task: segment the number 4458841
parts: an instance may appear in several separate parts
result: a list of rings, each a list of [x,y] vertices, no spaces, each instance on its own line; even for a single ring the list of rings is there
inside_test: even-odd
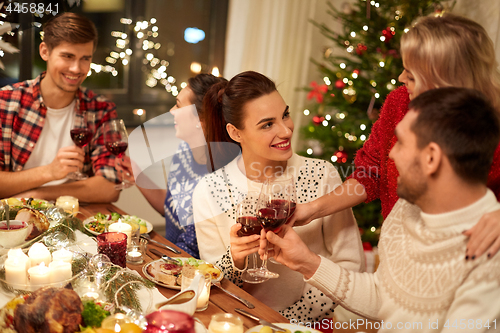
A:
[[[443,326],[443,328],[467,329],[479,329],[484,328],[496,330],[496,319],[491,321],[491,325],[489,320],[487,320],[483,323],[484,322],[480,319],[475,320],[473,319],[461,319],[459,320],[457,319],[450,323],[450,320],[447,320]]]
[[[15,3],[9,3],[6,8],[6,12],[10,13],[14,12],[21,13],[29,13],[33,14],[38,13],[38,14],[47,13],[51,13],[55,16],[58,12],[58,3],[53,4],[35,3],[27,3],[17,2]]]

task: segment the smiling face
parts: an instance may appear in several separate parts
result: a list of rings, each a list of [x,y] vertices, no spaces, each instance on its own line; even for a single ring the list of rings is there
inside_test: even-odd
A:
[[[285,162],[292,156],[291,139],[293,133],[294,125],[288,107],[279,93],[275,91],[269,94],[264,95],[245,104],[243,111],[244,112],[243,129],[236,129],[236,135],[232,135],[233,139],[240,143],[245,160],[259,163],[263,166],[274,164],[274,162]]]
[[[389,157],[394,160],[399,174],[397,181],[398,186],[397,191],[398,196],[406,200],[411,203],[415,203],[426,193],[428,188],[425,176],[422,169],[421,158],[421,150],[417,145],[417,137],[410,127],[418,116],[416,112],[410,110],[396,127],[395,134],[398,140],[390,152]]]
[[[48,47],[43,41],[40,45],[40,54],[43,60],[47,62],[47,73],[44,79],[49,84],[44,86],[56,89],[60,92],[74,94],[86,78],[89,71],[94,49],[94,43],[90,42],[82,44],[71,44],[66,42],[62,42],[51,50]]]
[[[189,85],[187,87],[181,90],[176,99],[176,104],[169,110],[174,117],[174,121],[176,132],[176,137],[184,141],[189,142],[195,132],[201,131],[200,121],[193,103],[195,96]]]

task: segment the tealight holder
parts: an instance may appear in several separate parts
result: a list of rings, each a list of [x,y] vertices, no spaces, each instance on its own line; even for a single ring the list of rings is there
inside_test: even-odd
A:
[[[127,255],[126,257],[127,263],[136,265],[141,264],[144,262],[144,257],[146,252],[146,248],[147,242],[145,239],[138,239],[140,240],[134,241],[127,247]]]

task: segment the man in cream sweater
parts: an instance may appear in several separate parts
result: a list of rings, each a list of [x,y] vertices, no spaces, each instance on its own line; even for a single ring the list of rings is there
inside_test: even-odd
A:
[[[374,327],[383,332],[495,332],[500,331],[500,256],[472,258],[464,257],[467,238],[461,233],[474,225],[484,213],[500,208],[495,196],[486,186],[487,177],[500,136],[500,130],[495,110],[478,91],[461,88],[440,88],[423,93],[410,102],[410,110],[396,128],[397,141],[389,154],[399,171],[398,188],[399,200],[383,224],[379,245],[380,265],[374,274],[349,271],[309,250],[289,225],[278,236],[268,231],[266,238],[275,246],[269,255],[291,268],[303,274],[306,281],[346,308],[367,318],[381,320],[375,324],[362,321],[351,323],[349,327],[361,330]],[[266,241],[262,240],[260,252],[262,256]]]

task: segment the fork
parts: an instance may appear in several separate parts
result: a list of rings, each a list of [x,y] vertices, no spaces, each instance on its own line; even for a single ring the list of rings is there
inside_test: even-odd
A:
[[[246,306],[251,309],[254,309],[255,307],[254,305],[245,299],[241,298],[241,297],[234,294],[227,290],[222,287],[219,281],[216,281],[212,280],[212,285],[216,286],[217,287],[221,290],[242,303]]]

